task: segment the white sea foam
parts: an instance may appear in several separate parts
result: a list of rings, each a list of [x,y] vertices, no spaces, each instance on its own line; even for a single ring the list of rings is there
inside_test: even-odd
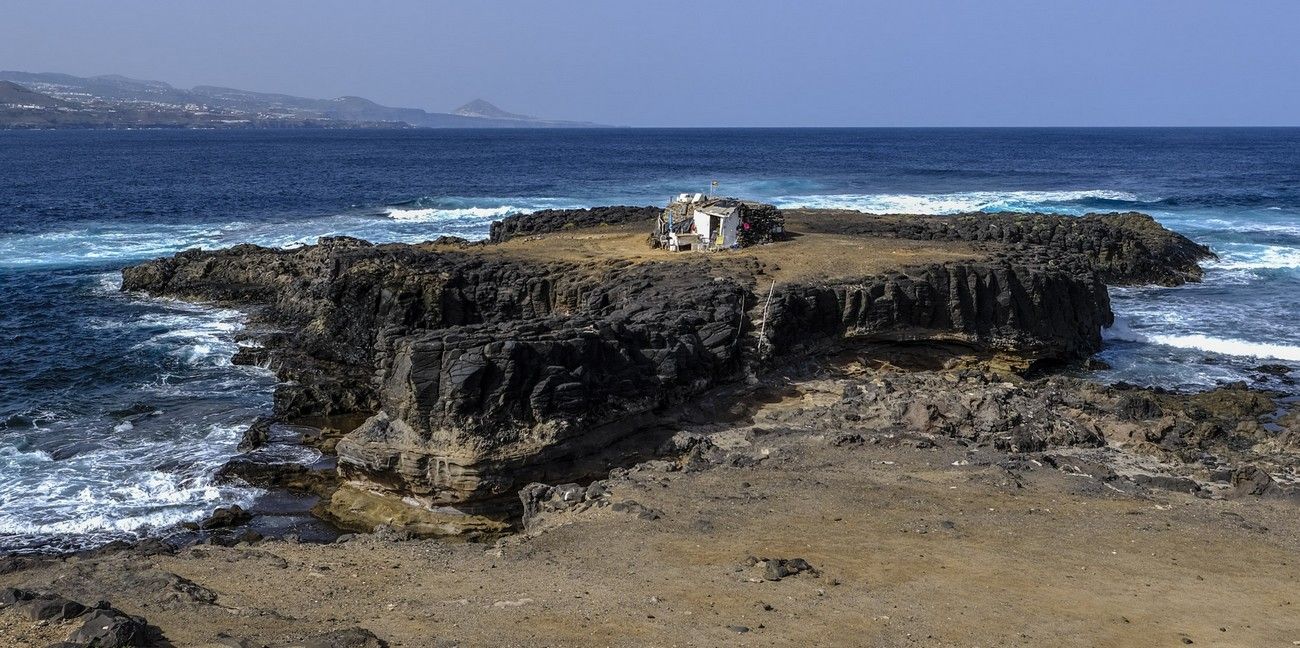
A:
[[[1119,318],[1114,325],[1103,332],[1106,339],[1155,344],[1225,355],[1292,361],[1300,361],[1300,346],[1217,337],[1200,334],[1177,334],[1149,333],[1133,330],[1125,319]]]
[[[1290,361],[1300,361],[1300,347],[1277,344],[1264,343],[1228,338],[1219,338],[1203,335],[1149,335],[1148,340],[1154,343],[1227,355],[1274,359]]]
[[[443,209],[437,208],[394,208],[387,210],[386,214],[391,218],[400,221],[429,223],[436,222],[485,220],[489,221],[529,210],[511,205],[505,205],[497,207],[472,207]]]
[[[1228,270],[1283,269],[1300,268],[1300,248],[1284,246],[1254,245],[1231,245],[1220,251],[1221,256],[1220,260],[1203,263],[1204,267]]]
[[[246,243],[275,247],[295,247],[314,243],[322,236],[349,235],[375,242],[421,242],[447,233],[471,239],[486,237],[490,222],[514,214],[552,208],[577,208],[585,205],[571,199],[539,197],[501,198],[444,197],[436,199],[424,198],[404,204],[388,206],[378,213],[373,209],[356,208],[340,213],[312,218],[262,222],[233,221],[219,224],[184,224],[96,222],[52,232],[0,236],[0,267],[45,266],[149,259],[192,248],[215,249]],[[105,280],[100,291],[117,288]]]
[[[773,199],[779,207],[788,208],[850,209],[873,213],[946,214],[980,211],[1079,211],[1078,207],[1068,203],[1089,200],[1138,201],[1138,196],[1128,192],[1105,190],[1081,190],[1077,191],[1038,191],[970,192],[930,194],[830,194],[781,196]]]
[[[0,534],[33,537],[65,536],[60,541],[90,543],[171,526],[193,518],[218,505],[237,503],[248,506],[261,491],[252,487],[216,484],[211,478],[216,466],[233,453],[244,425],[217,424],[178,439],[175,444],[160,444],[150,438],[112,444],[57,460],[45,453],[23,452],[0,446],[0,456],[9,465],[26,464],[23,470],[9,470],[0,476]],[[156,469],[157,464],[179,460],[184,464],[176,469]],[[115,431],[119,434],[130,431],[120,423]]]

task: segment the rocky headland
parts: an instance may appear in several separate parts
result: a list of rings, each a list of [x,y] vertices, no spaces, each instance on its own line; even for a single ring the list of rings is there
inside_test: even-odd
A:
[[[489,240],[380,245],[339,237],[289,251],[251,246],[183,253],[125,269],[122,290],[241,307],[251,316],[239,362],[266,365],[279,375],[274,416],[254,424],[241,450],[253,450],[280,425],[312,426],[306,440],[337,458],[326,470],[233,459],[225,478],[319,495],[318,515],[348,530],[375,532],[324,546],[250,536],[212,536],[210,547],[149,546],[66,561],[16,558],[0,566],[5,581],[37,596],[71,586],[147,617],[170,637],[228,646],[702,644],[861,641],[884,645],[1002,645],[1073,632],[1081,644],[1145,645],[1153,633],[1171,640],[1229,637],[1241,645],[1288,638],[1285,626],[1252,617],[1252,606],[1283,606],[1291,576],[1300,422],[1291,399],[1260,386],[1293,379],[1294,367],[1261,365],[1261,381],[1192,394],[1090,381],[1086,375],[1112,317],[1106,286],[1196,282],[1211,251],[1139,214],[906,216],[799,210],[787,212],[787,240],[720,254],[668,253],[645,245],[653,208],[611,207],[526,214],[494,224]],[[1122,573],[1183,590],[1185,595],[1108,602],[1104,588]],[[1246,548],[1228,558],[1192,547],[1204,537]],[[1001,625],[985,622],[1028,607],[1043,616]],[[224,510],[210,523],[238,527],[247,512]],[[523,614],[534,621],[499,635],[505,617]],[[991,576],[1006,581],[995,597],[980,589]],[[419,538],[453,534],[469,544]]]
[[[540,212],[496,223],[487,244],[444,241],[421,245],[373,245],[356,239],[331,238],[295,251],[243,246],[212,252],[191,251],[124,270],[123,290],[252,308],[261,347],[236,361],[268,363],[284,381],[276,394],[276,415],[282,419],[355,417],[364,420],[335,444],[342,484],[321,511],[346,526],[364,529],[387,523],[423,533],[506,530],[518,517],[518,492],[525,484],[586,481],[653,455],[675,431],[670,413],[701,398],[715,401],[734,385],[759,384],[772,369],[873,343],[939,343],[1016,372],[1080,362],[1101,348],[1100,330],[1113,322],[1105,285],[1196,280],[1208,250],[1138,214],[1060,216],[1003,214],[948,217],[880,217],[841,213],[796,214],[792,240],[777,244],[814,257],[843,238],[861,243],[860,260],[785,277],[761,247],[742,255],[662,255],[649,259],[585,259],[562,253],[573,233],[637,229],[654,216],[652,207]],[[914,242],[966,258],[889,266],[887,257],[894,241]],[[551,259],[528,258],[528,248],[548,251]]]

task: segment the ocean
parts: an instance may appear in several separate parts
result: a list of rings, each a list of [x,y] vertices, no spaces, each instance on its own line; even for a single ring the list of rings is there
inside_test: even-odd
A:
[[[336,233],[380,241],[419,241],[443,235],[483,238],[494,218],[537,209],[622,204],[664,204],[672,194],[707,190],[716,179],[723,194],[763,199],[782,205],[930,214],[1011,210],[1069,214],[1139,210],[1217,252],[1201,285],[1112,289],[1117,320],[1100,355],[1113,368],[1089,374],[1096,379],[1194,390],[1239,380],[1281,389],[1293,389],[1257,366],[1300,362],[1300,129],[614,129],[610,130],[124,131],[0,132],[0,552],[82,548],[157,532],[228,503],[252,504],[258,490],[218,484],[211,479],[256,416],[270,412],[274,376],[261,369],[230,364],[243,318],[234,311],[120,294],[119,270],[127,264],[193,247],[214,248],[243,243],[296,247]],[[311,462],[312,452],[286,445],[271,451]]]

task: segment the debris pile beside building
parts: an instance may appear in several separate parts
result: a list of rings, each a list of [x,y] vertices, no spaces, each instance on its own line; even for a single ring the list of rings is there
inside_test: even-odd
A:
[[[713,197],[697,193],[678,195],[659,215],[650,243],[654,248],[665,248],[672,251],[712,251],[737,248],[770,242],[784,234],[784,217],[776,207],[770,204],[727,197]]]

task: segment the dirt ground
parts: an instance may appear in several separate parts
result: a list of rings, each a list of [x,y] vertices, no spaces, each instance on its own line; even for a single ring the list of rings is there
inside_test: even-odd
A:
[[[519,237],[485,248],[469,248],[481,253],[537,261],[599,262],[621,260],[635,262],[696,260],[705,257],[718,264],[737,263],[754,258],[763,263],[767,277],[780,283],[788,283],[872,275],[910,265],[979,259],[988,255],[963,242],[919,241],[835,233],[823,225],[814,229],[813,224],[834,219],[834,212],[795,210],[787,213],[787,229],[791,239],[771,244],[714,253],[675,253],[648,247],[647,239],[652,223],[590,228]]]
[[[1300,524],[1294,502],[1204,499],[1164,491],[1120,492],[1106,483],[1046,468],[1007,470],[1001,453],[964,447],[953,440],[885,437],[839,447],[814,427],[776,431],[746,426],[714,429],[717,444],[759,460],[752,466],[679,470],[654,461],[611,481],[613,501],[634,501],[655,513],[641,516],[611,507],[553,514],[531,533],[486,544],[360,536],[328,546],[276,541],[230,548],[197,546],[173,555],[72,558],[0,576],[0,586],[31,586],[86,601],[104,599],[159,626],[175,646],[219,646],[218,637],[250,639],[249,646],[290,645],[314,634],[349,627],[367,628],[394,646],[1183,646],[1291,646],[1300,641]],[[770,582],[749,558],[804,558],[817,570]],[[764,408],[814,408],[837,397],[811,383]],[[0,638],[16,636],[10,618]],[[187,580],[216,597],[194,594]]]

